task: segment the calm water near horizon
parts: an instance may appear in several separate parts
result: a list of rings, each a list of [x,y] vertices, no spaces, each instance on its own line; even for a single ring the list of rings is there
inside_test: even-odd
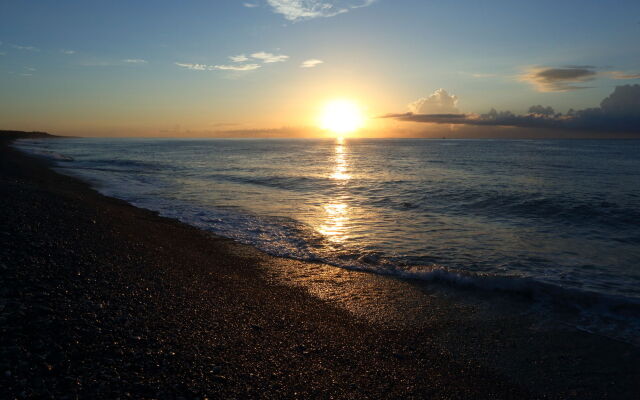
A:
[[[132,139],[67,139],[63,140],[24,140],[17,145],[23,150],[54,158],[63,172],[77,175],[93,183],[101,192],[259,248],[272,254],[405,277],[442,281],[467,287],[513,291],[542,292],[585,304],[607,303],[606,314],[613,319],[625,315],[637,318],[640,295],[640,140],[375,140],[371,139],[325,140],[218,140]]]

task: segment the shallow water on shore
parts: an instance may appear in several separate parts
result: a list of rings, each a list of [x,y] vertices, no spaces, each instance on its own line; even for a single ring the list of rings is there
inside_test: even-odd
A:
[[[91,181],[101,192],[257,247],[272,254],[403,277],[442,282],[465,288],[498,290],[547,299],[599,316],[597,323],[585,318],[584,329],[607,320],[610,328],[618,329],[621,321],[633,332],[640,324],[640,141],[602,140],[595,141],[415,140],[256,140],[70,139],[62,140],[22,140],[19,148],[53,159],[61,170]]]

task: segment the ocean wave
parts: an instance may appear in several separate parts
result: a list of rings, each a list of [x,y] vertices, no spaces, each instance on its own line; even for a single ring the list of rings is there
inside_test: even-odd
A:
[[[27,153],[32,155],[54,161],[70,162],[75,160],[73,157],[54,151],[30,147],[27,145],[18,145],[17,147],[21,150]]]
[[[323,186],[331,184],[332,180],[328,178],[319,178],[303,176],[291,176],[293,177],[271,175],[267,176],[252,176],[228,174],[207,174],[205,178],[236,183],[256,185],[294,191],[307,191],[310,186]]]
[[[552,197],[547,194],[537,193],[511,193],[503,191],[487,191],[479,192],[467,188],[463,193],[456,193],[457,201],[453,207],[462,212],[468,212],[472,210],[476,212],[482,212],[492,217],[496,217],[508,215],[530,219],[551,220],[561,224],[574,225],[588,224],[592,227],[594,223],[610,226],[626,225],[635,224],[640,218],[640,208],[630,207],[602,199],[579,199],[556,196]],[[447,192],[443,196],[448,197]]]

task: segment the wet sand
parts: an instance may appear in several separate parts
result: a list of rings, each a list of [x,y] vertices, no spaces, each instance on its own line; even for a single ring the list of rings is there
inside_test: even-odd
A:
[[[0,145],[0,386],[5,398],[412,398],[635,398],[640,391],[640,351],[634,346],[575,330],[554,320],[539,319],[525,299],[508,299],[498,295],[459,293],[425,284],[273,257],[259,251],[101,195],[82,182],[52,171],[46,161],[24,155],[7,145],[20,134],[3,134]]]

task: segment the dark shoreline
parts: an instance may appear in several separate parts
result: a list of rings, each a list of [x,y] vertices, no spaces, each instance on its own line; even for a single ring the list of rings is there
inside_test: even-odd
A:
[[[114,398],[118,397],[149,398],[309,398],[633,398],[640,390],[639,352],[636,348],[591,335],[552,329],[531,330],[527,317],[487,318],[480,310],[435,299],[422,287],[397,280],[271,257],[247,247],[98,194],[84,183],[50,170],[45,161],[24,155],[7,146],[19,133],[0,138],[2,193],[0,275],[0,385],[10,398]],[[398,291],[416,291],[409,304],[385,305],[379,297]]]

